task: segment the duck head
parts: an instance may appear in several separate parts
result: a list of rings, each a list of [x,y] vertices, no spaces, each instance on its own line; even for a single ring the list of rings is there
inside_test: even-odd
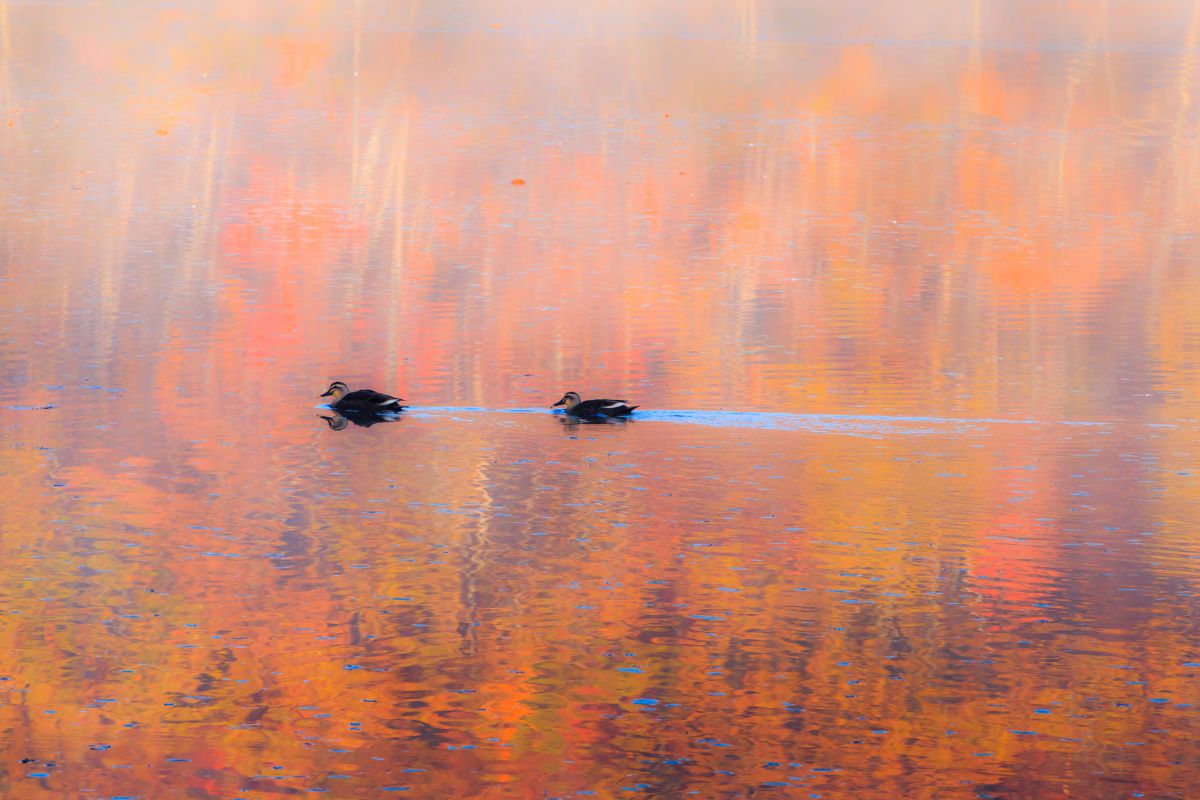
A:
[[[338,381],[334,381],[329,387],[320,397],[332,397],[335,402],[348,393],[348,387],[344,382]]]
[[[558,401],[551,408],[564,408],[569,411],[580,404],[580,396],[575,392],[568,392]]]

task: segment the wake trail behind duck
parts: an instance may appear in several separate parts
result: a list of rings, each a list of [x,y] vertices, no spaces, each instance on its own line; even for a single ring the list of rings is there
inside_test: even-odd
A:
[[[864,436],[915,435],[942,435],[978,431],[1001,425],[1094,427],[1109,427],[1109,422],[1066,420],[1044,420],[989,418],[962,418],[931,416],[919,416],[828,414],[804,414],[781,412],[679,410],[662,409],[639,410],[630,416],[620,418],[619,422],[662,422],[713,427],[779,430]],[[520,408],[492,409],[477,407],[417,407],[409,410],[408,414],[413,417],[479,414],[537,414],[553,416],[566,416],[543,408]]]

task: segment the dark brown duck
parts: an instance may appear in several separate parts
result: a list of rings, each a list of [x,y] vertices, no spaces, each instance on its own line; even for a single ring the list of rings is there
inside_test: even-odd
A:
[[[566,414],[578,417],[587,417],[606,416],[610,417],[627,416],[639,406],[629,404],[626,400],[600,399],[581,400],[579,394],[575,392],[568,392],[558,401],[551,408],[563,408]]]
[[[340,381],[334,381],[320,397],[333,397],[329,404],[331,408],[341,413],[380,414],[402,411],[405,407],[401,403],[402,399],[369,389],[350,391],[348,386]]]

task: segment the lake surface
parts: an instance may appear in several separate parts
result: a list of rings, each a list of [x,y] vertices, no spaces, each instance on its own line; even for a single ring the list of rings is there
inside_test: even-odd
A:
[[[316,2],[0,3],[0,796],[16,798],[269,798],[285,796],[468,798],[1187,798],[1200,780],[1200,8],[1190,2],[646,2]],[[317,396],[335,379],[400,395],[415,406],[396,422],[342,426]],[[640,404],[627,423],[584,425],[547,410],[567,390]]]

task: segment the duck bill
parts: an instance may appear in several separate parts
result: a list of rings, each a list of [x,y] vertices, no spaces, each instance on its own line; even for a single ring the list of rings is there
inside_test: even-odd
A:
[[[332,395],[334,390],[330,389],[320,395],[320,397],[327,397]]]
[[[559,408],[565,406],[567,400],[566,396],[552,405],[551,408]]]

